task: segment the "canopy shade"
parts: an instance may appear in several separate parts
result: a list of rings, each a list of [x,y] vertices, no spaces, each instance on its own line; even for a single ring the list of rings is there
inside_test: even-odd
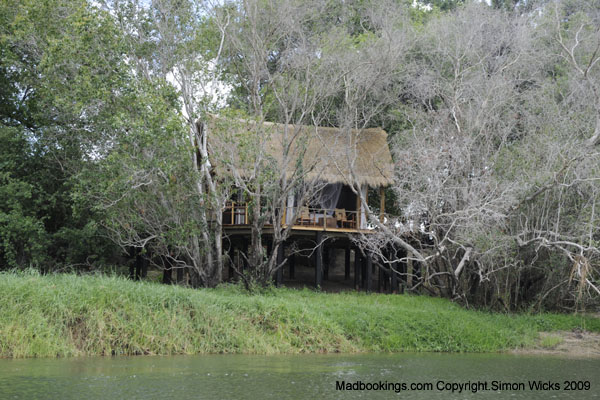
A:
[[[219,175],[236,173],[245,178],[252,178],[255,172],[254,165],[259,159],[264,160],[277,171],[285,171],[288,175],[301,174],[308,180],[314,179],[332,184],[337,183],[348,184],[352,182],[373,187],[390,185],[393,181],[393,164],[387,140],[387,134],[382,128],[359,129],[348,129],[299,125],[290,125],[267,122],[259,123],[252,121],[211,116],[205,122],[197,121],[199,129],[208,129],[208,147],[210,160]]]

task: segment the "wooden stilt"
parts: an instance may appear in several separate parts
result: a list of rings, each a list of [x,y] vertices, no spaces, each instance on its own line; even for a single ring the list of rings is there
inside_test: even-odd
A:
[[[323,234],[320,230],[316,235],[316,239],[317,247],[316,251],[315,274],[315,287],[319,289],[322,285],[322,279],[323,257],[323,245],[322,241],[323,237]]]
[[[329,280],[329,272],[330,264],[332,259],[331,254],[332,249],[330,248],[325,248],[324,251],[323,273],[323,279],[325,280]]]
[[[390,286],[390,283],[391,271],[389,268],[383,270],[383,292],[387,292]]]
[[[347,280],[350,278],[350,247],[348,244],[345,249],[345,260],[344,258],[345,264],[345,270],[344,279]]]
[[[367,275],[367,262],[368,256],[366,252],[365,251],[365,255],[361,257],[361,288],[365,289],[366,287],[366,282],[367,276],[371,276],[369,275],[371,274]]]
[[[360,273],[362,262],[360,253],[358,249],[354,249],[354,284],[355,290],[359,290],[360,284]]]
[[[278,266],[284,261],[284,244],[282,243],[278,246],[277,253],[277,257],[276,261]],[[276,270],[276,272],[275,283],[278,288],[283,282],[283,265]]]
[[[230,260],[228,270],[228,277],[231,282],[234,278],[235,273],[234,270],[235,252],[235,248],[231,245],[228,252]]]
[[[267,257],[270,257],[271,255],[273,246],[272,245],[272,241],[268,240],[266,244],[266,253]]]
[[[247,271],[249,267],[248,262],[248,256],[249,244],[247,239],[243,239],[242,243],[243,253],[242,260],[243,258],[243,265],[242,269],[245,271]]]
[[[291,279],[295,279],[295,264],[296,258],[295,254],[292,254],[289,259],[289,278]]]
[[[366,279],[365,288],[368,293],[372,290],[372,258],[371,254],[367,253],[366,254]]]

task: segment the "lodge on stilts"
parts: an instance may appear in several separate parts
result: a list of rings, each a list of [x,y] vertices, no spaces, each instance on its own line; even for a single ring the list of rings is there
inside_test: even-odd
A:
[[[372,254],[358,247],[352,237],[358,235],[370,235],[375,228],[368,221],[365,205],[351,186],[358,187],[364,199],[376,201],[381,222],[385,217],[385,188],[393,182],[393,165],[386,132],[380,128],[341,130],[337,128],[308,126],[295,126],[264,122],[260,128],[269,131],[263,144],[272,162],[284,169],[298,168],[298,161],[307,169],[306,180],[320,183],[318,188],[305,203],[292,194],[288,195],[286,206],[280,214],[282,223],[279,227],[291,227],[290,235],[284,244],[278,247],[277,260],[278,264],[287,259],[285,265],[276,272],[274,279],[277,285],[295,286],[308,284],[331,290],[357,289],[374,290],[374,281],[377,281],[377,289],[395,292],[402,289],[401,276],[382,265],[376,268],[377,261]],[[223,235],[228,245],[225,249],[237,269],[243,269],[248,259],[241,254],[247,254],[251,232],[248,203],[241,193],[235,193],[222,211]],[[239,131],[251,132],[256,130],[256,123],[243,121],[219,126],[220,118],[214,118],[207,126],[214,130],[228,130],[229,140],[240,140]],[[247,168],[233,153],[234,162],[214,165],[215,175],[232,173],[231,168],[238,168],[237,173],[244,175]],[[299,136],[298,131],[302,134],[295,144],[288,148],[288,154],[301,154],[301,159],[287,164],[282,161],[286,142],[281,138],[285,134]],[[231,146],[213,131],[213,140],[212,151],[226,152]],[[262,236],[269,255],[274,226],[265,225]],[[229,266],[227,275],[234,280],[233,268]],[[395,265],[395,271],[406,270],[407,266]]]

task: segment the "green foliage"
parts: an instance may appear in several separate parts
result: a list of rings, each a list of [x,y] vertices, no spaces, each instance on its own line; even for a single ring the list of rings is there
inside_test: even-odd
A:
[[[28,181],[28,173],[31,167],[29,157],[27,153],[28,144],[18,128],[0,126],[0,143],[4,144],[0,149],[0,266],[18,267],[20,265],[27,265],[38,266],[44,261],[48,236],[45,231],[43,219],[38,217],[37,212],[41,205],[38,196],[40,186]]]
[[[558,336],[548,335],[549,336],[544,336],[540,341],[540,346],[544,348],[551,349],[553,349],[560,344],[563,343],[564,339]]]
[[[35,266],[42,268],[53,266],[71,266],[109,259],[116,253],[97,224],[101,218],[89,208],[76,210],[74,204],[76,176],[107,150],[107,142],[125,130],[122,116],[136,99],[131,83],[131,72],[125,59],[122,35],[110,14],[92,6],[85,0],[51,0],[37,1],[4,1],[0,5],[0,19],[3,23],[0,32],[0,97],[0,134],[3,143],[0,170],[2,189],[0,204],[0,226],[2,241],[0,252],[0,267]]]

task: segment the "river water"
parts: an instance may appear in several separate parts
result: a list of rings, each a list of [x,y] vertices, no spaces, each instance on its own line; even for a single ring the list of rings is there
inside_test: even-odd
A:
[[[243,355],[178,356],[162,357],[99,357],[64,359],[34,359],[16,360],[0,359],[0,399],[239,399],[352,399],[356,398],[429,399],[600,399],[600,359],[579,359],[544,356],[493,354],[403,354],[255,356]],[[544,387],[529,387],[534,382],[544,382]]]

